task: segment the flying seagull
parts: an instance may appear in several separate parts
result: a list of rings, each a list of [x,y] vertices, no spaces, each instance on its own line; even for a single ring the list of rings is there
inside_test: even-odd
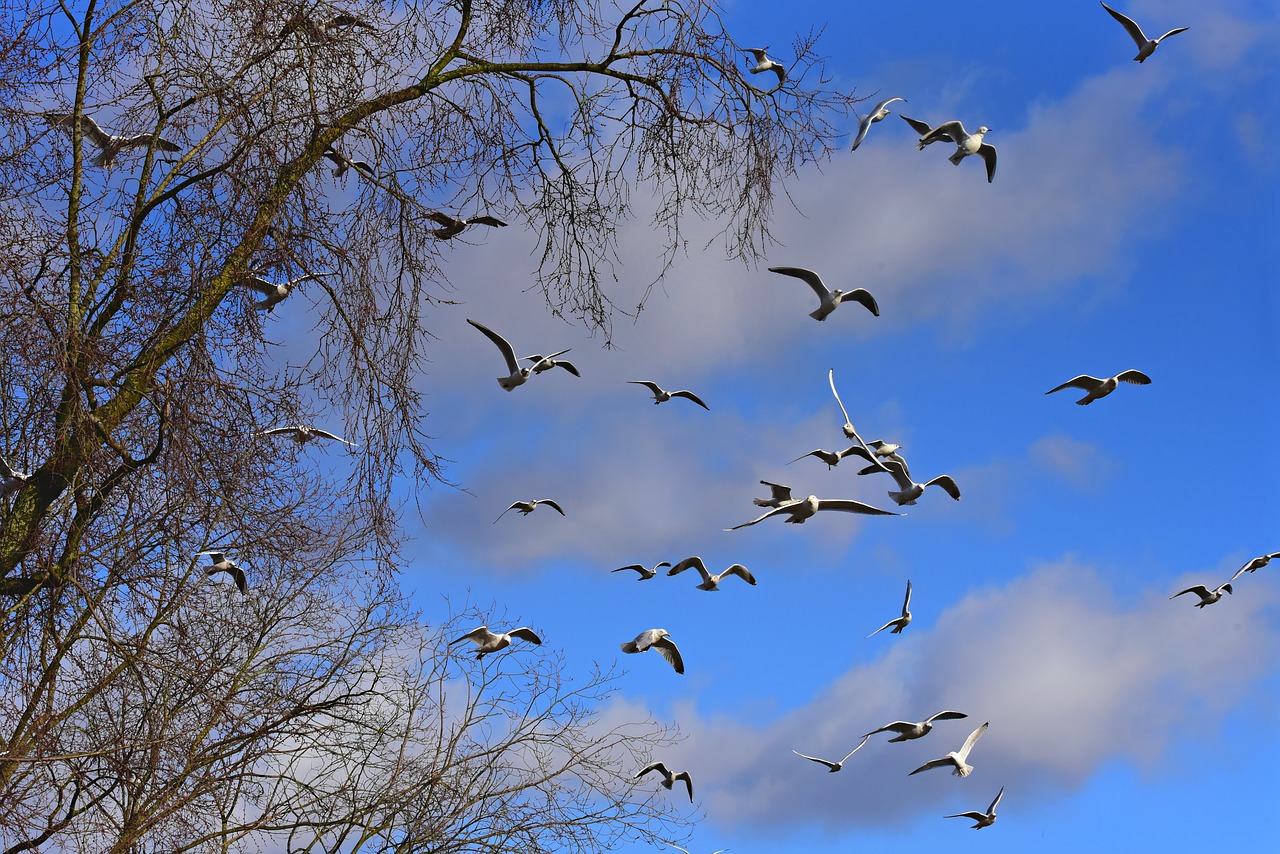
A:
[[[1080,375],[1044,393],[1051,394],[1070,387],[1087,391],[1085,397],[1079,399],[1075,402],[1080,405],[1087,405],[1110,394],[1118,387],[1118,383],[1123,382],[1138,385],[1146,385],[1151,383],[1151,379],[1145,374],[1135,369],[1130,369],[1109,378],[1099,378],[1088,375]]]
[[[757,586],[756,580],[746,567],[740,564],[733,564],[718,574],[712,575],[707,569],[703,560],[698,556],[691,556],[679,562],[668,571],[667,576],[675,576],[692,567],[697,570],[702,578],[702,583],[697,585],[697,589],[713,592],[719,591],[718,583],[727,576],[735,576],[739,577],[751,586]]]
[[[450,239],[457,235],[470,225],[484,225],[494,227],[506,227],[508,224],[488,215],[477,216],[467,219],[455,217],[439,211],[431,211],[426,217],[442,227],[431,232],[437,239],[446,240]]]
[[[900,634],[912,620],[912,613],[908,610],[912,592],[912,585],[910,579],[907,582],[905,599],[902,608],[901,616],[890,621],[867,637],[871,637],[887,629],[891,629],[891,634]]]
[[[1210,591],[1205,585],[1194,585],[1175,594],[1170,599],[1176,598],[1187,593],[1195,593],[1201,600],[1194,607],[1203,608],[1220,600],[1224,592],[1229,594],[1233,593],[1232,586],[1229,581]]]
[[[918,483],[913,481],[903,463],[896,460],[884,460],[875,465],[869,466],[859,471],[860,476],[881,471],[886,471],[891,474],[899,487],[899,491],[889,491],[888,496],[900,506],[916,504],[916,500],[922,495],[928,486],[938,486],[948,493],[954,500],[959,501],[961,497],[958,486],[950,475],[940,475],[924,483]]]
[[[818,274],[812,270],[790,267],[769,267],[768,271],[801,279],[806,282],[820,299],[820,307],[809,314],[816,320],[823,321],[844,301],[850,300],[860,303],[875,316],[879,317],[879,309],[875,298],[864,288],[856,288],[848,292],[837,289],[833,291],[828,289]]]
[[[524,515],[532,513],[535,508],[540,505],[546,505],[559,512],[562,516],[566,515],[560,505],[552,499],[535,499],[527,501],[518,501],[514,502],[495,519],[493,525],[499,520],[508,512],[513,509],[518,510]]]
[[[126,136],[114,135],[104,131],[89,115],[82,115],[78,124],[82,133],[99,149],[99,153],[90,161],[93,165],[101,167],[110,167],[114,165],[117,157],[124,149],[138,148],[147,148],[152,144],[153,134],[149,133]],[[72,134],[77,123],[74,115],[66,114],[46,113],[45,118],[52,124]],[[162,137],[155,136],[155,147],[166,152],[177,152],[181,150],[180,146]]]
[[[248,275],[243,281],[256,291],[264,295],[265,299],[253,303],[253,307],[257,310],[265,310],[269,313],[273,312],[275,306],[286,299],[291,293],[295,286],[304,281],[318,279],[318,275],[308,274],[282,282],[272,282],[255,273]]]
[[[966,714],[953,711],[942,711],[920,722],[894,721],[867,734],[868,737],[881,732],[892,732],[898,734],[893,738],[889,739],[890,742],[899,742],[921,738],[930,732],[934,726],[934,721],[941,720],[954,720],[966,718]]]
[[[299,425],[275,427],[257,432],[256,436],[267,436],[286,435],[302,446],[313,440],[322,439],[340,442],[354,448],[359,446],[337,435],[315,427],[299,424]]]
[[[512,638],[518,638],[540,646],[542,642],[537,634],[527,627],[521,627],[513,629],[505,633],[494,633],[488,630],[487,626],[483,625],[450,642],[450,646],[468,640],[476,644],[478,648],[476,658],[481,659],[484,655],[499,651],[510,645]]]
[[[926,763],[908,774],[909,776],[934,768],[952,766],[954,776],[967,777],[974,768],[967,763],[967,758],[973,747],[989,726],[989,721],[976,729],[970,734],[959,751],[950,752],[943,757]]]
[[[1167,37],[1186,31],[1189,27],[1182,27],[1176,28],[1153,40],[1148,38],[1136,22],[1101,2],[1102,7],[1117,21],[1123,26],[1138,47],[1138,54],[1132,59],[1140,63],[1153,54],[1160,42]]]
[[[218,551],[203,551],[196,554],[209,556],[211,563],[210,568],[206,571],[206,575],[210,576],[220,573],[226,573],[230,575],[239,591],[243,594],[247,591],[247,579],[245,571],[234,562],[226,557],[225,553]]]
[[[678,674],[684,674],[684,665],[680,652],[665,629],[656,628],[644,631],[633,640],[620,645],[623,652],[630,654],[645,652],[651,648],[656,649]]]
[[[791,487],[762,480],[761,479],[760,484],[770,487],[771,493],[770,498],[757,498],[753,499],[753,503],[757,506],[762,507],[770,507],[775,508],[799,500],[792,497],[791,492]]]
[[[29,479],[30,475],[19,471],[2,458],[0,458],[0,500],[15,492]]]
[[[918,149],[922,149],[933,142],[948,138],[957,144],[957,149],[948,159],[956,166],[966,157],[977,154],[985,161],[989,184],[993,181],[997,162],[997,152],[994,146],[984,142],[984,136],[991,131],[987,126],[979,127],[973,134],[969,134],[958,120],[944,123],[933,129],[919,140],[917,144]]]
[[[1003,786],[989,806],[986,812],[971,811],[958,814],[943,816],[948,818],[959,817],[965,817],[973,820],[977,823],[971,829],[981,829],[994,824],[997,819],[996,812],[996,808],[1002,797],[1005,790]]]
[[[846,438],[858,443],[864,454],[858,454],[872,463],[874,467],[880,470],[886,470],[879,461],[881,457],[896,459],[906,465],[905,460],[895,454],[901,446],[897,444],[888,443],[883,440],[876,440],[870,444],[864,441],[853,426],[846,410],[834,384],[834,370],[829,368],[829,385],[845,420],[842,429]]]
[[[865,138],[872,124],[880,121],[887,117],[890,113],[886,106],[895,101],[907,102],[905,98],[895,97],[884,100],[877,104],[873,110],[860,120],[858,131],[851,150],[856,151]]]
[[[621,567],[611,570],[611,572],[618,572],[630,570],[636,571],[639,576],[636,580],[640,581],[649,580],[655,577],[659,568],[671,566],[670,562],[663,561],[657,564],[652,568],[648,568],[641,564],[633,564]]]
[[[634,779],[639,779],[652,771],[658,771],[662,778],[660,782],[668,790],[672,789],[676,781],[682,781],[686,784],[691,804],[693,800],[693,789],[691,777],[688,771],[682,771],[674,773],[668,770],[662,762],[652,762],[644,767],[640,772],[636,774]]]
[[[1242,566],[1232,577],[1231,581],[1233,581],[1241,575],[1247,572],[1253,572],[1264,567],[1273,559],[1280,558],[1280,552],[1265,554],[1252,559]]]
[[[467,319],[468,323],[479,330],[500,349],[510,374],[506,377],[500,377],[496,380],[502,388],[509,392],[526,382],[533,372],[531,367],[520,367],[513,348],[504,338],[495,332],[471,319]]]
[[[755,67],[749,69],[750,73],[757,74],[771,70],[778,78],[778,84],[772,91],[776,91],[784,84],[786,77],[786,67],[767,56],[768,45],[764,48],[758,49],[750,48],[742,50],[753,55],[756,62]]]
[[[340,149],[331,146],[324,152],[324,157],[336,165],[331,172],[335,178],[342,178],[349,169],[353,168],[371,180],[377,180],[377,172],[370,164],[363,160],[354,160],[350,158]]]
[[[793,749],[792,752],[801,757],[826,766],[831,774],[840,771],[847,760],[862,747],[866,744],[870,736],[863,736],[862,741],[852,750],[840,760],[835,762],[804,754],[798,752]]]
[[[786,513],[790,518],[783,521],[790,523],[801,524],[821,510],[839,511],[871,515],[902,515],[874,507],[852,499],[819,499],[811,494],[807,499],[799,500],[773,508],[757,518],[724,530],[731,531],[754,525],[772,516]]]
[[[677,397],[685,398],[710,411],[708,407],[699,397],[687,390],[681,390],[670,392],[663,389],[657,384],[651,381],[626,381],[630,384],[639,384],[644,386],[652,392],[655,405],[665,402]]]
[[[577,377],[582,377],[575,365],[566,360],[557,359],[556,357],[567,352],[572,348],[568,348],[559,352],[546,356],[539,354],[522,357],[520,361],[528,361],[532,363],[528,368],[536,375],[558,367]]]

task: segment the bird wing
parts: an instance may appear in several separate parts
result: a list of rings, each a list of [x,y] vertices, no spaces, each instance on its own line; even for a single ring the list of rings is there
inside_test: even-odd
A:
[[[1140,49],[1149,41],[1137,23],[1130,18],[1116,11],[1104,3],[1101,3],[1102,7],[1117,21],[1122,25]]]
[[[634,779],[638,779],[650,772],[656,770],[665,778],[669,778],[671,774],[662,762],[652,762],[644,767],[641,771],[636,774]]]
[[[747,48],[745,49],[740,49],[744,52],[747,52],[753,55],[757,63],[762,63],[767,59],[766,50],[768,49],[759,49]]]
[[[494,524],[502,518],[505,514],[511,510],[516,509],[526,502],[517,501],[515,502],[507,508],[494,520]]]
[[[880,313],[877,302],[872,294],[864,288],[857,288],[842,295],[842,301],[847,301],[851,300],[859,303],[869,310],[873,315],[878,317]]]
[[[245,572],[242,568],[231,562],[229,571],[239,591],[244,595],[247,591],[247,577]]]
[[[665,392],[657,383],[650,381],[627,381],[628,384],[639,384],[644,386],[647,388],[656,396]]]
[[[948,139],[957,144],[970,135],[964,129],[961,121],[948,121],[931,130],[919,141],[919,145],[927,145],[933,142]]]
[[[685,854],[691,854],[688,850],[680,846],[670,842],[665,842],[663,843],[682,852]]]
[[[1187,593],[1194,593],[1203,598],[1209,596],[1209,589],[1204,585],[1195,585],[1177,593],[1170,597],[1170,599],[1176,598]]]
[[[990,804],[987,811],[987,815],[993,814],[1003,795],[1005,790],[1005,786],[1002,786],[994,800]]]
[[[858,456],[872,463],[878,463],[878,459],[870,452],[865,448],[859,445],[853,445],[836,454],[841,459],[851,455]],[[875,469],[879,470],[878,464]]]
[[[789,513],[793,505],[788,504],[780,507],[773,508],[762,515],[748,522],[724,530],[729,531],[735,530],[756,524],[774,515],[781,513]]]
[[[560,505],[552,499],[539,499],[537,503],[546,505],[558,511],[562,516],[566,515]]]
[[[679,562],[670,569],[667,574],[669,576],[675,576],[692,567],[696,569],[702,577],[705,582],[711,582],[711,575],[707,569],[703,560],[698,556],[691,556]]]
[[[790,461],[788,464],[791,464],[808,456],[816,456],[822,459],[829,453],[822,449],[814,449],[814,450],[800,456]]]
[[[874,632],[867,636],[869,638],[897,624],[899,621],[897,618],[888,622]]]
[[[856,151],[866,136],[873,121],[874,110],[862,118],[859,123],[859,128],[851,149],[851,151]]]
[[[979,821],[985,820],[987,816],[983,813],[975,811],[969,811],[963,813],[943,816],[947,818],[960,817],[964,817],[972,820]]]
[[[709,407],[697,396],[691,392],[686,390],[680,390],[671,393],[671,397],[682,397],[688,399],[709,411]]]
[[[869,735],[863,737],[859,744],[847,754],[843,758],[840,763],[842,766],[849,758],[866,744],[870,737]]]
[[[479,224],[494,227],[507,227],[508,224],[494,217],[487,215],[482,215],[470,219],[466,222],[470,224]]]
[[[1179,27],[1181,28],[1176,28],[1169,31],[1155,40],[1158,43],[1168,37],[1185,31],[1189,29],[1189,27]]]
[[[950,475],[942,475],[929,480],[925,485],[936,485],[942,488],[955,500],[959,501],[961,496],[958,486]]]
[[[1144,373],[1135,369],[1131,369],[1118,374],[1115,379],[1122,382],[1139,385],[1146,385],[1151,383],[1151,379]]]
[[[869,732],[864,738],[868,738],[873,735],[883,732],[893,732],[899,734],[903,734],[912,730],[918,726],[915,722],[895,721]]]
[[[909,773],[909,776],[928,770],[935,768],[950,766],[954,767],[955,763],[951,757],[949,756],[927,762],[916,769]]]
[[[355,444],[350,442],[335,434],[318,428],[312,427],[311,431],[314,435],[320,437],[338,441],[351,446],[355,448]]]
[[[778,501],[792,500],[791,488],[788,486],[765,481],[761,480],[760,483],[769,487],[771,491],[771,498]]]
[[[800,753],[793,749],[792,752],[801,757],[823,765],[834,771],[839,769],[843,762],[838,763]]]
[[[997,152],[995,147],[985,142],[980,145],[977,153],[982,157],[985,163],[989,183],[992,183],[995,175],[997,162]]]
[[[639,564],[633,564],[611,570],[611,572],[617,572],[627,570],[635,570],[642,576],[647,574],[647,568]]]
[[[253,275],[245,281],[252,289],[268,297],[277,295],[277,284],[268,281],[256,275]]]
[[[1091,392],[1100,387],[1105,381],[1099,378],[1088,375],[1080,375],[1044,393],[1049,394],[1071,387]]]
[[[496,636],[488,630],[485,624],[463,635],[450,642],[451,645],[467,640],[470,640],[478,644],[482,644]]]
[[[892,97],[879,102],[871,112],[871,116],[877,114],[891,103],[897,101],[901,101],[906,102],[906,99],[899,97]]]
[[[951,711],[942,711],[926,719],[926,722],[930,722],[938,720],[955,720],[967,718],[967,714]]]
[[[679,674],[683,674],[685,671],[681,655],[675,644],[668,637],[662,637],[651,644],[674,669]]]
[[[861,502],[849,499],[819,499],[818,504],[818,511],[831,510],[869,515],[902,515],[891,511],[883,510]]]
[[[904,617],[907,615],[912,593],[912,584],[910,580],[907,580],[905,597],[902,609],[902,616]]]
[[[465,222],[459,219],[440,211],[430,211],[425,215],[428,219],[446,228],[456,227],[460,228],[465,226]]]
[[[978,740],[985,732],[989,725],[989,721],[972,731],[957,754],[961,761],[966,760],[969,753]]]
[[[81,114],[81,131],[90,138],[93,143],[99,147],[105,147],[109,145],[113,142],[113,136],[102,129],[90,115]]]
[[[281,426],[260,431],[255,435],[263,436],[267,436],[287,434],[297,434],[300,432],[298,426]]]
[[[719,575],[717,580],[722,579],[726,576],[735,575],[741,578],[752,586],[756,586],[757,582],[755,578],[745,566],[740,564],[733,564],[725,570]]]
[[[683,780],[686,784],[691,804],[693,801],[693,786],[691,777],[688,771],[682,771],[672,775],[672,781]]]
[[[899,114],[902,119],[906,122],[919,134],[923,137],[927,136],[931,133],[933,129],[928,123]]]
[[[824,303],[830,297],[830,291],[816,272],[803,268],[781,267],[769,267],[768,271],[797,278],[806,282]]]
[[[536,645],[541,645],[542,642],[539,636],[528,627],[520,627],[507,632],[510,636],[530,642]]]
[[[834,373],[833,369],[829,369],[829,382],[831,389],[845,419],[845,422],[849,429],[856,436],[857,434],[852,425],[851,421],[834,384]]]
[[[500,350],[511,374],[517,374],[520,369],[513,348],[507,340],[493,331],[470,319],[466,321],[476,328],[489,338]]]

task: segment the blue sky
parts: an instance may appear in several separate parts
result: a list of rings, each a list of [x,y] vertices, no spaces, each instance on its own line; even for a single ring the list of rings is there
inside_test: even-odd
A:
[[[406,500],[410,564],[404,576],[429,620],[468,605],[492,626],[530,624],[577,669],[617,661],[626,671],[607,717],[648,714],[679,722],[688,738],[661,761],[691,771],[698,794],[692,853],[943,846],[954,851],[1158,850],[1250,847],[1279,833],[1276,714],[1280,709],[1280,569],[1273,566],[1238,580],[1235,595],[1203,610],[1170,595],[1193,583],[1221,584],[1251,556],[1280,550],[1277,167],[1265,121],[1277,114],[1279,12],[1273,3],[1130,0],[1114,4],[1153,33],[1189,25],[1140,65],[1132,41],[1096,2],[836,3],[731,2],[725,21],[737,40],[788,62],[791,38],[818,27],[836,79],[875,101],[904,96],[861,146],[801,175],[776,208],[775,245],[758,268],[726,260],[713,223],[692,226],[688,245],[639,319],[617,318],[613,347],[550,314],[532,283],[537,238],[519,227],[469,230],[443,262],[459,304],[432,309],[426,428],[460,490],[437,484]],[[831,470],[802,452],[843,447],[842,418],[826,383],[829,368],[862,435],[899,442],[919,480],[949,472],[964,494],[959,503],[932,488],[899,519],[822,513],[800,527],[773,520],[739,531],[722,530],[756,516],[761,479],[791,485],[799,497],[854,498],[891,509],[887,477],[856,477],[856,459]],[[952,167],[941,145],[919,153],[901,115],[991,127],[1000,167],[991,185],[976,157]],[[553,370],[509,394],[497,386],[501,357],[464,319],[485,323],[528,354],[569,348],[582,378]],[[717,594],[696,590],[690,574],[640,583],[612,568],[699,555],[715,570],[740,561],[759,578],[755,589],[729,578]],[[945,708],[969,713],[917,741],[891,745],[878,735],[835,776],[789,751],[839,758],[866,732],[896,719],[919,720]],[[633,305],[655,273],[660,249],[645,221],[624,224],[616,303]],[[818,303],[803,282],[766,272],[767,265],[812,267],[833,287],[867,287],[880,301],[879,319],[849,303],[820,324],[807,317]],[[1077,374],[1111,375],[1134,367],[1153,378],[1084,408],[1073,391],[1043,393]],[[618,644],[655,625],[669,629],[687,661],[683,678],[654,656],[622,657]],[[986,720],[969,778],[906,772],[953,749]],[[977,836],[949,813],[985,808],[1001,785],[1007,788],[996,825]],[[678,400],[655,407],[637,378],[695,391],[712,411]],[[910,578],[915,619],[903,635],[865,636],[897,614]],[[550,497],[563,504],[565,518],[545,509],[492,522],[511,501]]]

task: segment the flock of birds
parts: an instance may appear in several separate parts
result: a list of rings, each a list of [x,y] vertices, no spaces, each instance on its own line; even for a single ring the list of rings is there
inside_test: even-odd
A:
[[[827,378],[844,420],[842,434],[850,444],[842,450],[815,449],[794,459],[792,463],[813,456],[832,468],[851,455],[866,463],[857,475],[887,474],[897,488],[886,493],[898,507],[913,505],[934,485],[958,502],[962,495],[953,477],[942,474],[920,483],[913,479],[899,444],[881,440],[865,442],[852,423],[837,390],[832,370]],[[786,523],[801,524],[820,512],[843,512],[876,516],[901,515],[853,499],[795,498],[789,486],[761,480],[771,495],[753,500],[765,513],[725,530],[734,532],[780,515]],[[175,153],[181,147],[155,133],[124,136],[107,133],[91,117],[46,113],[49,123],[70,134],[77,130],[99,150],[91,164],[110,168],[127,149],[149,149]],[[970,134],[958,120],[935,125],[901,116],[919,135],[917,149],[948,140],[957,147],[949,159],[954,165],[975,154],[984,160],[989,183],[995,178],[997,150],[983,139],[991,130],[983,125]],[[507,372],[496,381],[510,393],[537,375],[558,368],[580,377],[578,367],[560,358],[568,349],[519,357],[508,339],[470,318],[466,321],[498,348]],[[750,571],[738,562],[713,575],[700,556],[690,556],[674,564],[664,561],[651,567],[635,563],[611,571],[636,573],[638,581],[653,580],[665,566],[669,578],[695,569],[701,581],[695,589],[715,593],[726,579],[735,578],[752,587],[758,583]],[[856,302],[877,318],[881,312],[875,297],[865,289],[829,289],[817,272],[799,267],[770,267],[768,271],[806,282],[820,302],[809,316],[823,322],[844,302]],[[964,719],[965,713],[943,710],[922,721],[894,721],[864,734],[858,744],[838,761],[791,751],[835,774],[878,733],[891,733],[890,743],[925,738],[937,722]],[[1152,380],[1141,371],[1131,369],[1107,378],[1079,375],[1047,391],[1048,395],[1071,387],[1086,392],[1076,403],[1085,406],[1111,394],[1122,383],[1147,386]],[[543,640],[527,625],[496,633],[483,624],[449,643],[473,643],[476,660],[508,648],[514,639],[539,646]],[[679,674],[686,672],[682,654],[666,628],[650,628],[619,645],[625,654],[655,651]],[[312,273],[277,283],[254,271],[243,282],[264,297],[252,307],[270,313],[304,282],[322,277]],[[968,757],[990,724],[984,723],[972,731],[960,747],[909,772],[909,776],[937,768],[950,768],[956,776],[967,777],[973,769]],[[1280,551],[1252,559],[1216,589],[1197,584],[1173,595],[1196,594],[1198,609],[1219,601],[1239,576],[1259,570],[1280,555]],[[434,211],[427,217],[439,227],[432,234],[441,241],[453,238],[471,226],[506,227],[506,223],[488,214],[465,218]],[[358,447],[335,433],[301,424],[270,428],[254,434],[264,439],[284,436],[303,446],[318,439]],[[1150,40],[1133,20],[1102,3],[1103,8],[1124,27],[1139,48],[1135,61],[1144,62],[1164,39],[1187,30],[1182,26]],[[196,554],[208,556],[207,576],[226,574],[242,594],[248,594],[248,574],[222,550],[204,550]],[[347,14],[320,25],[291,18],[281,38],[295,31],[323,41],[334,28],[371,26]],[[692,803],[694,785],[689,770],[673,772],[656,760],[636,773],[637,780],[655,772],[664,789],[683,782]],[[710,407],[689,389],[669,390],[650,380],[629,380],[651,392],[655,405],[682,398],[709,411]],[[371,179],[378,174],[373,166],[331,147],[324,155],[334,165],[333,176],[342,177],[350,168]],[[889,105],[905,98],[893,97],[879,102],[860,122],[851,148],[856,152],[873,125],[890,115]],[[767,48],[746,50],[756,62],[750,73],[774,73],[780,89],[788,79],[785,65],[767,56]],[[10,496],[31,477],[0,458],[0,499]],[[885,632],[900,634],[911,622],[912,584],[908,579],[901,613],[866,637]],[[986,809],[945,816],[970,818],[978,830],[992,825],[1005,790],[1003,786]],[[564,508],[551,498],[515,501],[494,520],[495,524],[513,509],[526,516],[544,505],[565,516]]]

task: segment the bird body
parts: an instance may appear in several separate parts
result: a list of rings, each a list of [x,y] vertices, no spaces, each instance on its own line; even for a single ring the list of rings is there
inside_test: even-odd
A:
[[[790,517],[784,521],[790,523],[801,524],[821,510],[826,510],[857,513],[867,515],[901,515],[849,499],[820,499],[812,495],[805,499],[794,501],[771,509],[757,518],[725,530],[730,531],[754,525],[774,515],[786,514]]]
[[[640,581],[650,580],[656,576],[658,568],[672,565],[668,562],[664,561],[657,564],[652,568],[648,568],[641,564],[633,564],[621,567],[611,570],[611,572],[619,572],[628,570],[632,570],[637,572],[639,576],[637,580]]]
[[[541,638],[528,627],[519,627],[504,633],[494,633],[483,625],[450,642],[450,646],[468,640],[472,641],[478,648],[475,658],[480,659],[485,655],[502,650],[511,644],[513,637],[538,645],[542,643]]]
[[[891,114],[886,106],[895,101],[901,101],[906,102],[906,98],[894,97],[879,102],[860,122],[858,131],[850,151],[856,151],[865,138],[871,125],[884,119]]]
[[[206,570],[206,575],[210,576],[220,573],[225,573],[231,576],[238,590],[243,594],[247,592],[247,577],[245,571],[233,561],[226,557],[225,553],[218,551],[204,551],[196,554],[206,555],[210,557],[210,568]]]
[[[459,234],[470,225],[484,225],[492,227],[506,227],[507,223],[488,215],[482,215],[470,218],[460,218],[438,211],[433,211],[427,214],[427,218],[441,226],[441,227],[432,231],[433,236],[442,240],[448,240]]]
[[[68,114],[46,113],[45,117],[52,124],[73,135],[77,123],[81,131],[100,151],[91,161],[97,167],[112,167],[118,155],[126,149],[150,147],[154,138],[156,148],[168,152],[176,152],[181,150],[180,146],[168,140],[150,133],[127,136],[110,134],[101,128],[90,116],[81,114],[78,123],[75,116]]]
[[[639,779],[653,771],[657,771],[661,776],[660,782],[665,789],[672,789],[676,781],[683,781],[687,787],[690,801],[693,802],[693,788],[690,774],[687,770],[674,773],[668,770],[662,762],[652,762],[635,775],[635,779]]]
[[[691,567],[696,569],[702,578],[702,583],[697,585],[697,589],[712,592],[719,591],[718,583],[727,576],[735,576],[739,577],[751,586],[757,586],[756,580],[745,566],[735,563],[720,573],[714,575],[709,572],[700,556],[693,556],[680,561],[668,571],[667,576],[676,576]]]
[[[528,361],[532,363],[529,367],[533,374],[540,374],[558,367],[577,377],[582,376],[577,368],[570,362],[555,358],[567,352],[572,348],[567,349],[545,356],[538,354],[524,357],[519,361]]]
[[[847,760],[862,747],[866,744],[870,736],[868,735],[863,737],[860,743],[840,760],[835,762],[804,754],[798,752],[793,749],[792,752],[801,757],[823,765],[827,767],[830,773],[834,773],[840,771]]]
[[[496,345],[502,354],[509,372],[508,376],[495,378],[503,389],[509,392],[524,384],[534,372],[534,367],[521,367],[518,361],[513,348],[507,340],[492,330],[473,320],[467,319],[468,323],[480,331]],[[568,350],[564,350],[545,358],[550,359]],[[539,357],[537,364],[541,364],[544,357]]]
[[[308,274],[282,282],[272,282],[255,273],[249,275],[244,281],[254,290],[264,295],[265,299],[253,303],[253,307],[257,310],[265,310],[269,313],[273,311],[275,306],[287,298],[292,292],[295,286],[304,281],[320,278],[314,274]]]
[[[370,179],[376,180],[378,176],[375,169],[367,162],[363,160],[353,160],[340,149],[331,146],[324,152],[324,157],[336,165],[332,170],[333,177],[342,178],[351,167]]]
[[[1151,383],[1151,379],[1141,371],[1130,369],[1112,377],[1104,378],[1099,378],[1088,375],[1080,375],[1044,393],[1051,394],[1069,387],[1081,389],[1087,392],[1086,396],[1075,401],[1079,405],[1088,405],[1097,400],[1110,394],[1118,387],[1118,383],[1123,382],[1138,385],[1146,385]]]
[[[890,743],[917,739],[926,735],[934,728],[934,721],[941,720],[953,720],[966,718],[967,714],[951,711],[941,711],[921,722],[894,721],[867,734],[868,737],[881,732],[892,732],[897,734],[894,738],[889,739]]]
[[[828,289],[818,274],[814,271],[802,268],[784,267],[769,267],[768,271],[801,279],[806,282],[820,299],[820,307],[809,314],[816,320],[823,321],[844,301],[851,300],[860,303],[875,316],[879,316],[879,309],[875,298],[864,288],[856,288],[847,292],[839,289],[833,290]]]
[[[989,726],[989,721],[976,729],[969,735],[960,750],[951,752],[941,758],[930,761],[909,773],[909,776],[934,768],[952,766],[954,776],[967,777],[974,768],[967,763],[967,758],[973,747]]]
[[[1189,27],[1181,27],[1170,30],[1156,39],[1149,39],[1135,21],[1109,7],[1104,3],[1099,4],[1117,21],[1123,26],[1138,47],[1138,53],[1132,60],[1142,63],[1153,54],[1160,42],[1170,36],[1186,31]]]
[[[680,390],[668,392],[652,381],[626,381],[630,384],[639,384],[648,388],[653,395],[655,405],[666,402],[674,398],[679,397],[687,399],[709,411],[709,407],[698,397],[688,390]]]
[[[647,630],[637,635],[635,639],[621,644],[621,648],[624,653],[633,654],[645,652],[651,648],[657,650],[679,675],[684,673],[684,666],[681,654],[665,629],[656,628]]]
[[[997,819],[996,812],[996,808],[1001,799],[1004,792],[1003,785],[999,792],[988,808],[986,812],[971,811],[958,814],[943,816],[948,818],[957,817],[965,817],[973,820],[976,822],[971,829],[980,829],[991,826]]]
[[[922,149],[933,142],[950,138],[957,146],[956,150],[948,159],[957,166],[965,157],[976,154],[982,157],[985,162],[989,184],[993,181],[996,169],[997,155],[995,147],[984,141],[984,136],[991,131],[987,126],[979,127],[973,134],[967,133],[960,121],[949,121],[938,126],[922,137],[917,144],[918,149]]]
[[[560,505],[552,499],[536,499],[527,501],[515,501],[494,520],[494,524],[504,516],[508,512],[512,510],[519,510],[524,516],[532,513],[535,508],[540,505],[546,505],[559,512],[562,516],[566,515]]]
[[[755,66],[749,69],[750,73],[755,74],[766,72],[772,72],[777,76],[778,82],[777,86],[771,91],[775,91],[783,85],[786,79],[786,67],[767,56],[768,47],[759,49],[751,48],[742,51],[752,54],[756,62]]]
[[[1194,607],[1203,608],[1219,601],[1222,597],[1224,592],[1230,595],[1233,591],[1230,581],[1210,590],[1204,585],[1194,585],[1175,594],[1170,599],[1176,598],[1187,593],[1194,593],[1201,599]]]
[[[902,608],[901,616],[890,621],[867,637],[871,637],[887,629],[891,629],[891,634],[900,634],[906,626],[910,624],[912,617],[909,607],[912,591],[912,585],[909,579],[907,583],[905,599]]]
[[[284,426],[258,431],[255,435],[264,436],[286,435],[301,445],[319,439],[323,439],[340,442],[354,448],[357,445],[337,435],[315,427],[299,424],[300,425]]]

